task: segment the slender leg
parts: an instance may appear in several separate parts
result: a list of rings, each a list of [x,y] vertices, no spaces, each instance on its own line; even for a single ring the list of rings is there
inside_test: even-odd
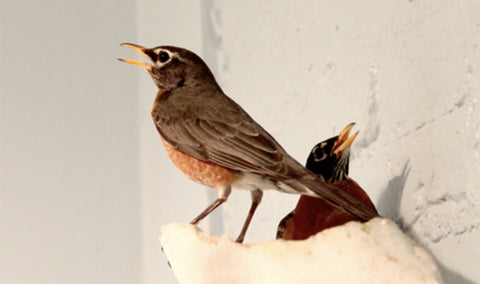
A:
[[[201,213],[192,221],[190,223],[194,225],[196,225],[203,219],[219,206],[227,200],[231,192],[231,187],[229,186],[225,186],[218,189],[218,198],[211,204]]]
[[[251,191],[251,195],[252,203],[248,214],[241,231],[239,235],[236,240],[236,242],[241,243],[243,242],[245,235],[253,216],[256,209],[260,203],[263,195],[263,191],[259,189],[255,189],[254,191]]]

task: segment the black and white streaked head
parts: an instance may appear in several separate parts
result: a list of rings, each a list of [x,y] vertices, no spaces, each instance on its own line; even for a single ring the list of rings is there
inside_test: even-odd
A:
[[[351,145],[358,134],[358,131],[349,137],[350,132],[355,123],[351,123],[338,135],[321,142],[314,146],[307,160],[306,167],[314,173],[322,176],[326,180],[334,181],[346,179],[348,176],[350,151]]]
[[[158,88],[164,90],[169,91],[186,86],[194,87],[199,81],[204,83],[208,81],[213,82],[217,87],[213,74],[203,60],[193,52],[182,48],[171,46],[160,46],[152,48],[147,48],[131,43],[124,43],[120,45],[131,48],[152,61],[152,64],[129,59],[119,59],[120,61],[139,66],[146,70],[151,76]]]

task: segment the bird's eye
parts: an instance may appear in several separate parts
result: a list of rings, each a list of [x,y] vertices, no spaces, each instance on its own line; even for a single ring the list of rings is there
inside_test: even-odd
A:
[[[325,160],[328,156],[324,149],[326,143],[322,143],[321,145],[314,147],[314,150],[313,148],[312,152],[315,162],[319,162]]]
[[[162,63],[164,63],[170,59],[170,57],[168,53],[164,51],[161,51],[158,56],[159,61]]]

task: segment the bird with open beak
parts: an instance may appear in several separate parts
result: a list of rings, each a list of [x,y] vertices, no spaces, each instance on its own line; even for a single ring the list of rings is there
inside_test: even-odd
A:
[[[151,114],[156,128],[168,155],[173,163],[192,180],[216,189],[219,197],[194,219],[191,223],[195,225],[228,199],[232,188],[245,189],[250,190],[252,201],[251,206],[237,241],[242,242],[253,215],[261,200],[263,190],[272,189],[287,193],[308,195],[325,200],[328,204],[340,208],[363,220],[368,220],[378,215],[375,211],[366,206],[337,187],[328,183],[320,176],[313,174],[288,154],[270,134],[254,121],[252,117],[230,98],[224,94],[210,70],[202,59],[194,53],[182,48],[170,46],[161,46],[153,48],[146,48],[133,44],[127,43],[122,45],[131,48],[151,60],[153,64],[127,59],[119,59],[124,62],[142,67],[149,73],[158,88]]]
[[[352,179],[348,176],[350,149],[352,144],[358,133],[348,136],[355,123],[351,123],[338,135],[321,142],[314,146],[307,160],[306,167],[314,173],[320,175],[329,183],[341,189],[348,194],[376,212],[375,207],[365,191]],[[282,219],[279,224],[277,230],[277,238],[289,240],[303,240],[325,229],[345,224],[350,221],[364,221],[347,212],[325,202],[324,200],[303,195],[299,199],[299,200],[294,210]]]

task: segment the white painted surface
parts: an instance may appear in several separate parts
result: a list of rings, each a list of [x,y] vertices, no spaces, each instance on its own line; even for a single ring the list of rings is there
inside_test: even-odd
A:
[[[480,118],[479,114],[480,84],[479,64],[480,60],[480,3],[475,1],[306,1],[298,2],[248,1],[234,2],[216,1],[213,6],[219,41],[219,80],[225,91],[241,105],[281,143],[291,155],[303,161],[314,144],[336,133],[352,120],[360,132],[352,150],[351,175],[370,193],[382,214],[400,223],[408,233],[433,253],[442,268],[442,273],[447,283],[480,283],[478,268],[480,264],[480,190]],[[272,239],[277,221],[293,206],[281,195],[272,193],[265,196],[246,238],[246,242]],[[225,206],[227,232],[233,236],[237,233],[247,208],[245,199],[241,204],[233,201]]]
[[[213,236],[191,225],[174,223],[162,227],[161,243],[179,282],[183,284],[215,284],[232,283],[245,284],[250,283],[281,284],[302,283],[306,284],[321,283],[424,283],[443,283],[437,266],[429,253],[403,233],[392,220],[376,218],[364,224],[353,222],[326,230],[305,240],[299,241],[276,240],[248,245],[239,245],[226,236],[219,237]]]
[[[134,5],[130,1],[111,1],[88,3],[80,1],[0,1],[0,228],[0,283],[141,283],[141,242],[139,180],[139,145],[138,141],[136,83],[127,68],[122,68],[116,59],[120,42],[135,35]]]

